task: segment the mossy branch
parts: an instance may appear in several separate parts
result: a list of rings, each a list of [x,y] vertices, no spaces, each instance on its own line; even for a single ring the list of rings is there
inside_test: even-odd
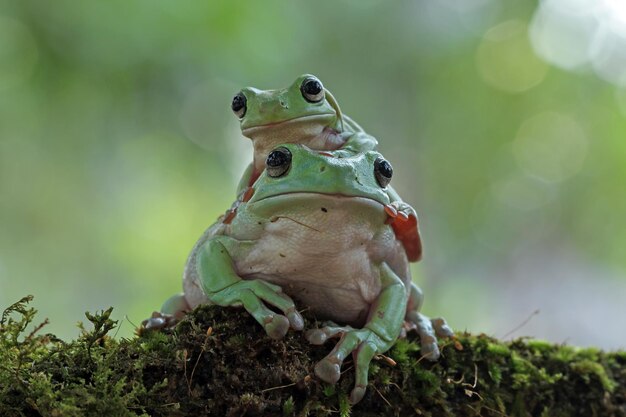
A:
[[[25,336],[26,329],[32,325],[36,311],[28,306],[33,297],[26,297],[4,311],[0,323],[0,416],[194,416],[203,415],[226,416],[405,416],[542,416],[626,416],[626,352],[605,353],[595,349],[580,349],[524,339],[503,343],[484,335],[461,334],[455,343],[445,343],[441,360],[431,363],[421,358],[415,335],[399,340],[393,349],[373,362],[370,372],[371,378],[366,398],[354,407],[349,406],[347,394],[354,384],[351,363],[346,361],[341,381],[334,387],[321,382],[311,374],[314,364],[329,352],[331,346],[309,346],[300,333],[290,332],[284,341],[275,341],[266,337],[261,327],[242,310],[205,307],[195,310],[172,331],[147,333],[129,340],[115,340],[107,335],[117,324],[110,319],[111,309],[86,316],[95,328],[85,331],[76,341],[64,342],[51,335],[39,334],[46,321]],[[316,325],[311,317],[307,317],[307,327]]]

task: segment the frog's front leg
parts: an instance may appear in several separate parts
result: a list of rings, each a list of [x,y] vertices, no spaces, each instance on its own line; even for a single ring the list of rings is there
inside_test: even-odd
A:
[[[412,206],[402,200],[398,193],[389,185],[386,190],[390,201],[390,206],[395,210],[395,214],[393,215],[388,212],[388,213],[394,220],[399,221],[407,221],[411,217],[417,217],[416,212]]]
[[[388,224],[391,224],[397,239],[402,243],[409,261],[415,262],[421,259],[422,253],[422,247],[418,221],[416,212],[411,206],[403,201],[392,187],[388,186],[387,193],[391,204],[385,205],[385,210],[388,216]]]
[[[236,192],[236,196],[237,200],[241,200],[245,192],[252,184],[256,178],[254,178],[254,164],[251,162],[246,168],[239,181],[237,187]]]
[[[367,388],[369,365],[373,357],[388,350],[395,342],[401,331],[407,304],[407,289],[402,281],[391,269],[387,264],[383,263],[380,268],[382,290],[377,299],[371,307],[368,320],[363,329],[355,329],[350,327],[328,326],[318,329],[307,331],[306,336],[311,344],[321,344],[331,338],[340,337],[339,341],[331,352],[315,366],[315,372],[318,377],[326,382],[333,384],[339,380],[340,376],[341,365],[346,357],[352,352],[355,364],[355,386],[350,395],[350,400],[353,404],[359,402],[363,397]]]
[[[419,311],[423,302],[423,295],[421,290],[413,283],[411,283],[409,302],[405,319],[408,323],[411,329],[415,329],[420,337],[421,353],[425,358],[432,361],[437,360],[440,356],[440,352],[437,341],[437,337],[442,338],[454,337],[454,333],[443,318],[430,319]]]
[[[241,279],[236,273],[233,261],[226,247],[221,241],[225,237],[219,236],[205,242],[199,250],[196,260],[196,265],[199,283],[210,302],[222,306],[242,306],[260,323],[271,338],[278,339],[283,338],[290,326],[296,330],[302,330],[304,326],[303,318],[296,310],[293,300],[283,293],[281,287],[258,279],[248,280]],[[278,314],[267,307],[265,303],[272,305],[284,313],[284,315]]]

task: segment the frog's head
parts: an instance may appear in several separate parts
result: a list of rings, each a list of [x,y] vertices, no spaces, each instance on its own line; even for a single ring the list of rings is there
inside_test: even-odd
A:
[[[293,197],[307,195],[312,196],[323,195],[341,198],[359,198],[383,212],[384,206],[390,203],[387,188],[391,180],[393,171],[390,163],[386,161],[380,153],[372,151],[345,158],[335,157],[332,152],[317,152],[301,145],[291,144],[283,144],[271,151],[266,160],[266,168],[254,185],[254,193],[248,202],[249,209],[257,209],[268,212],[280,205],[289,204]]]
[[[334,98],[323,86],[320,80],[313,75],[305,74],[297,78],[292,85],[284,89],[270,90],[262,90],[247,86],[234,96],[231,106],[233,112],[239,119],[243,135],[253,139],[271,134],[274,137],[279,137],[285,142],[301,142],[304,135],[317,136],[326,128],[331,128],[337,130],[343,130],[343,122],[341,112]]]

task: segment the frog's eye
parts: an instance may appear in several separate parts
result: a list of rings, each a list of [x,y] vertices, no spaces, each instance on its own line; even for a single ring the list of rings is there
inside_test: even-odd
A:
[[[300,87],[303,97],[309,102],[316,103],[321,101],[324,97],[324,90],[323,86],[319,80],[313,77],[309,77],[302,81],[301,88]]]
[[[234,96],[231,104],[231,108],[234,113],[239,119],[243,118],[246,112],[247,108],[247,100],[244,94],[241,92]]]
[[[266,163],[266,169],[269,176],[275,178],[279,177],[287,173],[291,165],[292,155],[288,149],[284,147],[279,147],[270,152],[267,158]]]
[[[374,165],[374,171],[376,179],[380,186],[384,188],[389,184],[393,175],[393,169],[391,165],[388,161],[381,157],[380,157],[375,160]]]

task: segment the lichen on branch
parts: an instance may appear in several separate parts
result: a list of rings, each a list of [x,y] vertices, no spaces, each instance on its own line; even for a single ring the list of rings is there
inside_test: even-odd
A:
[[[0,416],[195,416],[199,415],[230,416],[485,416],[540,417],[577,416],[626,416],[626,352],[605,353],[597,349],[582,349],[526,339],[504,343],[484,335],[463,334],[443,346],[441,359],[433,364],[421,357],[417,336],[411,335],[398,341],[395,347],[372,362],[368,390],[364,400],[352,408],[347,400],[354,381],[351,363],[347,359],[340,382],[333,387],[316,379],[312,372],[314,364],[328,353],[332,346],[310,346],[300,332],[290,332],[284,340],[270,340],[259,325],[241,309],[202,306],[191,313],[174,329],[163,332],[148,332],[131,339],[116,340],[108,334],[116,327],[110,309],[86,316],[92,327],[75,340],[66,342],[43,332],[47,321],[35,322],[36,311],[28,306],[30,295],[7,308],[0,319]],[[307,327],[319,325],[306,312]]]

